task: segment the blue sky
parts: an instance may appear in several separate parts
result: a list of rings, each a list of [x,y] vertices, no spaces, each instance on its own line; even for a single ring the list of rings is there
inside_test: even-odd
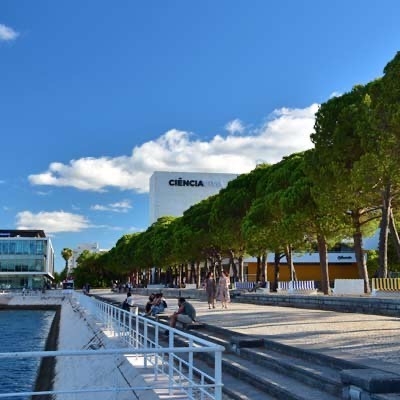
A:
[[[85,242],[98,242],[102,248],[111,248],[122,234],[147,228],[148,223],[148,178],[153,170],[247,172],[260,160],[276,162],[284,155],[311,147],[308,138],[317,106],[335,93],[341,93],[381,75],[384,66],[400,48],[399,1],[393,1],[206,1],[40,1],[0,0],[0,153],[2,167],[0,171],[0,228],[43,228],[52,236],[57,258],[57,270],[62,268],[61,249]]]

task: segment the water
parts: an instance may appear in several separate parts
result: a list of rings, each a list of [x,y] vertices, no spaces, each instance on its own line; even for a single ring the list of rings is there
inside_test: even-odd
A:
[[[10,352],[43,351],[55,312],[54,311],[32,310],[0,310],[0,352]],[[24,359],[0,359],[0,393],[4,393],[26,391],[32,391],[36,380],[40,359],[30,358]],[[21,400],[28,399],[22,396],[14,399]]]

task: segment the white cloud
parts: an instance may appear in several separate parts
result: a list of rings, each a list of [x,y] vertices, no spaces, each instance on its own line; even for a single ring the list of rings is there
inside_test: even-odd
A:
[[[19,33],[3,24],[0,24],[0,41],[11,41],[16,39],[19,35]]]
[[[317,103],[303,109],[295,109],[283,108],[276,110],[271,114],[266,122],[251,134],[237,135],[228,134],[227,136],[216,135],[209,141],[202,141],[195,138],[191,133],[174,129],[167,132],[155,140],[146,142],[139,146],[134,147],[130,156],[108,157],[89,157],[72,160],[67,164],[56,162],[51,163],[47,171],[29,176],[29,181],[34,185],[70,186],[78,189],[102,192],[111,187],[118,188],[122,190],[134,190],[140,193],[147,192],[149,188],[149,178],[154,171],[181,171],[243,173],[251,171],[260,159],[270,163],[275,163],[286,155],[311,148],[310,134],[313,130],[314,120],[314,115],[318,108]]]
[[[342,93],[335,91],[331,93],[329,97],[329,99],[331,99],[335,97],[339,97],[343,94]]]
[[[245,128],[244,127],[240,119],[235,119],[229,122],[225,125],[225,129],[232,135],[233,135],[236,133],[242,134],[243,133]]]
[[[100,211],[124,212],[126,212],[132,207],[129,200],[123,200],[120,202],[113,203],[106,205],[101,205],[97,204],[90,207],[91,210]]]
[[[137,232],[144,232],[145,230],[145,228],[141,228],[133,226],[131,227],[129,227],[128,230],[130,232],[136,233]]]
[[[91,226],[87,218],[83,216],[62,211],[48,212],[42,211],[36,214],[29,211],[23,211],[18,213],[16,217],[17,221],[16,224],[18,229],[40,229],[50,233],[61,232],[78,232]]]

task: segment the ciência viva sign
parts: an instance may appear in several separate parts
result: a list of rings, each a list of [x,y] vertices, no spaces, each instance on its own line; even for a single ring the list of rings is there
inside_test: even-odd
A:
[[[168,183],[169,183],[170,186],[177,186],[196,187],[211,187],[222,188],[222,183],[218,181],[197,180],[191,179],[185,179],[180,178],[176,179],[170,179]]]

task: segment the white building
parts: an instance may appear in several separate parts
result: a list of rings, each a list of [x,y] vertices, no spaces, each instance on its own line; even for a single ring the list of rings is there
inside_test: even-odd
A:
[[[99,248],[99,244],[94,242],[92,243],[84,243],[78,244],[76,248],[74,249],[73,250],[73,254],[70,260],[69,261],[68,267],[69,271],[77,267],[77,260],[79,257],[83,252],[83,251],[87,250],[92,253],[100,253],[101,251]]]
[[[163,216],[174,216],[178,217],[183,215],[183,212],[193,205],[210,196],[218,193],[221,189],[226,187],[228,182],[236,178],[239,174],[213,173],[179,172],[163,172],[155,171],[150,179],[150,224],[154,223],[159,218]]]
[[[14,289],[23,288],[40,289],[54,279],[54,252],[51,241],[45,234],[43,230],[0,230],[0,289]]]

